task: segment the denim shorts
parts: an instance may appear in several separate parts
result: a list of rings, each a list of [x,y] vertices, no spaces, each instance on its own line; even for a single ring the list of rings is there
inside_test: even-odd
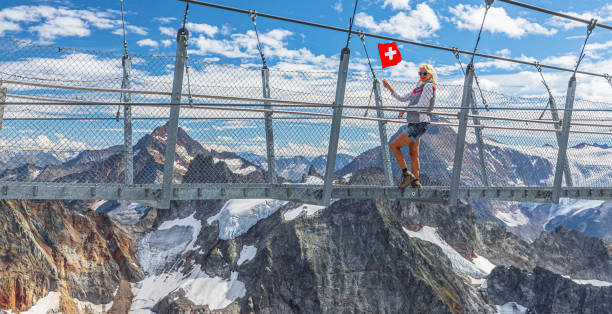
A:
[[[405,125],[400,128],[402,132],[412,139],[415,142],[419,140],[421,136],[425,133],[430,123],[428,122],[421,122],[417,123],[409,123]]]

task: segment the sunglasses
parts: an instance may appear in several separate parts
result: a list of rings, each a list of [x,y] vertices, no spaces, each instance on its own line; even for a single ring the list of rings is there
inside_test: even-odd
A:
[[[419,75],[427,76],[428,74],[428,72],[418,72]]]

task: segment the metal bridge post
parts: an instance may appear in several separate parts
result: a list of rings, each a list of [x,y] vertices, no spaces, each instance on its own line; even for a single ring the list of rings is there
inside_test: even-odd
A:
[[[484,151],[485,147],[484,142],[482,136],[482,128],[475,128],[475,132],[477,141],[479,156],[481,167],[481,174],[483,182],[485,187],[490,187],[489,181],[488,174],[486,170],[486,164]],[[471,109],[474,116],[473,121],[474,125],[480,125],[479,118],[475,117],[479,114],[476,102],[474,97],[474,93],[472,89],[472,96]]]
[[[124,161],[125,165],[124,169],[125,183],[127,185],[133,185],[133,156],[132,133],[132,119],[131,106],[127,104],[131,101],[131,93],[121,93],[121,100],[124,104]],[[122,89],[130,89],[131,85],[130,78],[132,61],[130,55],[124,55],[122,59],[123,72]]]
[[[185,28],[180,28],[177,34],[177,47],[174,71],[173,89],[172,92],[170,110],[170,116],[167,129],[167,139],[165,157],[161,202],[159,207],[165,209],[169,209],[171,196],[174,172],[174,166],[178,128],[178,122],[180,110],[180,103],[182,91],[184,69],[185,67],[185,61],[187,54],[187,42],[189,34]]]
[[[564,168],[565,180],[566,185],[570,187],[573,186],[573,182],[571,176],[570,168],[569,166],[569,162],[566,155],[565,157],[566,161],[564,164]],[[551,111],[551,115],[554,122],[557,122],[560,120],[558,116],[557,109],[555,104],[554,101],[550,101]],[[561,143],[562,140],[561,135],[559,132],[555,132],[555,133],[559,147],[560,147]],[[555,123],[554,126],[555,129],[558,130],[561,128],[557,123]]]
[[[459,185],[465,144],[465,140],[467,125],[468,112],[472,98],[472,87],[474,75],[474,66],[471,62],[467,67],[464,83],[463,91],[460,114],[459,115],[459,123],[452,174],[449,199],[449,205],[456,205],[459,197]]]
[[[267,155],[268,171],[268,183],[273,184],[277,184],[275,161],[274,141],[273,128],[272,112],[264,112],[265,122],[266,146]],[[263,98],[270,98],[269,75],[269,69],[265,64],[262,68],[262,76]],[[269,110],[273,109],[269,102],[264,102],[264,109]]]
[[[341,122],[342,109],[348,72],[349,59],[350,55],[350,48],[344,47],[341,52],[336,91],[335,100],[333,104],[333,112],[331,129],[330,134],[330,139],[328,149],[326,171],[324,179],[324,186],[322,198],[322,204],[326,205],[330,204],[333,181],[334,177],[336,157],[338,145]]]
[[[5,104],[7,96],[7,88],[5,87],[0,87],[0,131],[2,128],[3,120],[4,116]]]
[[[557,204],[559,201],[565,166],[567,162],[567,149],[569,137],[569,132],[576,87],[576,80],[575,76],[572,76],[569,81],[564,112],[564,116],[562,120],[563,123],[560,137],[558,153],[552,194],[552,201]]]
[[[391,166],[387,135],[386,128],[386,122],[380,120],[378,123],[381,146],[382,158],[384,175],[385,179],[385,183],[388,187],[393,185],[393,178],[391,170]],[[376,77],[373,82],[374,86],[374,90],[376,105],[377,108],[381,108],[383,106],[382,101],[380,90],[380,83]],[[384,115],[382,110],[377,109],[377,118],[384,119]]]

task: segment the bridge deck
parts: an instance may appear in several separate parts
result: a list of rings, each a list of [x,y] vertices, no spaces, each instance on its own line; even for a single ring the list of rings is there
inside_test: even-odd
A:
[[[128,186],[121,184],[36,183],[27,183],[13,182],[0,184],[0,199],[76,200],[119,200],[143,202],[155,206],[161,201],[162,185],[136,185]],[[283,184],[179,184],[172,187],[171,200],[241,199],[263,199],[267,198],[316,204],[322,204],[323,185]],[[407,200],[444,203],[448,201],[450,186],[426,186],[421,189],[408,188],[401,190],[396,187],[382,186],[346,185],[334,185],[332,189],[332,199],[384,199]],[[552,187],[460,187],[459,196],[464,199],[475,198],[482,198],[494,200],[542,203],[552,203]],[[612,201],[612,188],[563,187],[561,197]]]

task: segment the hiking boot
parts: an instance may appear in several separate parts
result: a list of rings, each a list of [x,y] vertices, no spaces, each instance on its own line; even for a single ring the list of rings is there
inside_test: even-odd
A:
[[[402,174],[402,181],[399,186],[400,189],[403,189],[410,185],[415,179],[418,180],[410,171],[406,171],[408,172]]]
[[[420,188],[418,189],[422,188],[422,187],[421,183],[420,183],[418,178],[414,178],[416,179],[411,180],[410,184],[412,188]]]

